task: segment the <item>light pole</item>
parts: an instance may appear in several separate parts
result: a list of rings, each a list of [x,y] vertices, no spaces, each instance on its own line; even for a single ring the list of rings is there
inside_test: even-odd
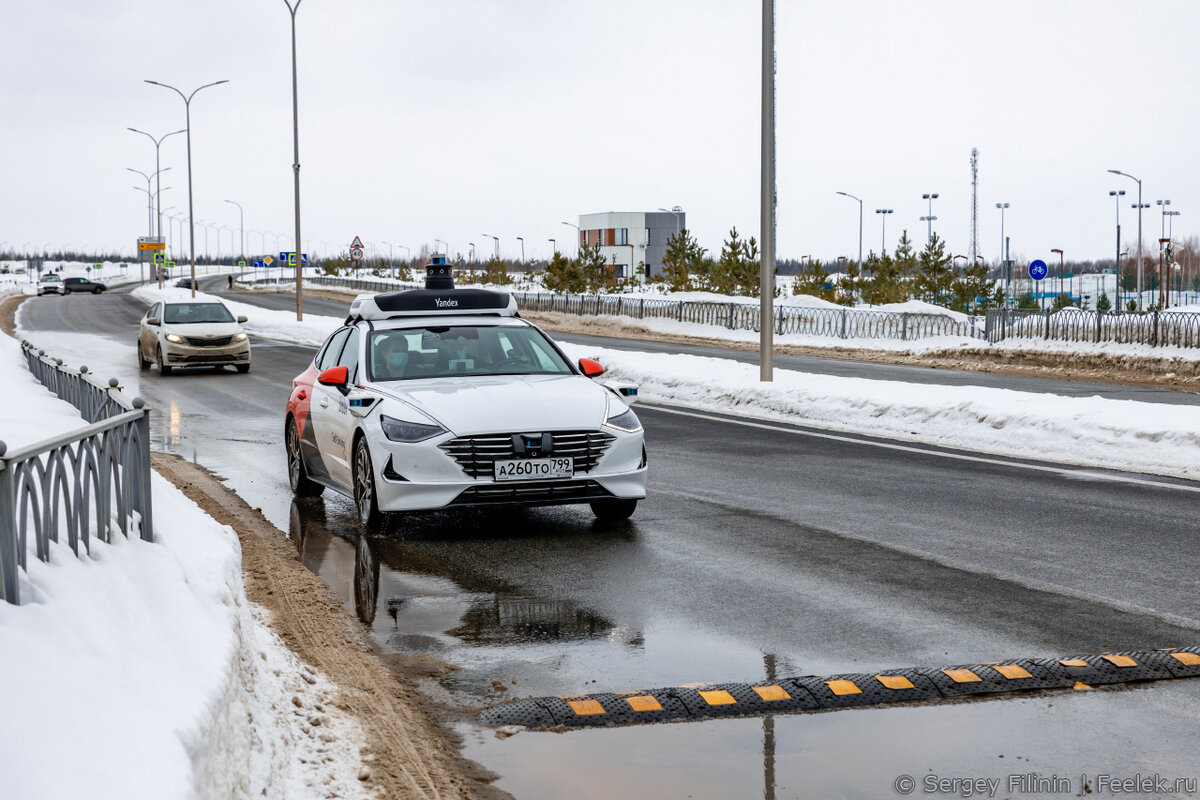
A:
[[[682,209],[678,206],[676,206],[672,209],[668,209],[660,207],[656,210],[663,212],[673,214],[676,222],[676,234],[678,235],[681,231],[681,217]]]
[[[244,214],[242,206],[238,203],[234,201],[226,199],[225,202],[235,205],[239,210],[239,223],[240,245],[239,255],[244,259],[245,251],[245,242],[244,235],[245,231],[244,226]]]
[[[1125,176],[1135,181],[1138,186],[1138,202],[1135,206],[1138,210],[1138,243],[1137,250],[1138,254],[1137,275],[1137,299],[1136,306],[1139,312],[1142,308],[1143,276],[1142,235],[1142,209],[1150,207],[1142,202],[1142,183],[1141,179],[1119,170],[1109,169],[1108,173]]]
[[[389,267],[394,267],[393,251],[393,247],[392,243],[385,241],[381,240],[383,244],[386,244],[389,248]]]
[[[886,221],[887,215],[894,213],[894,209],[876,209],[876,213],[881,216],[881,220],[882,224],[881,229],[881,257],[886,251]]]
[[[553,238],[549,238],[548,240],[552,245],[552,253],[557,255],[557,251],[556,240]]]
[[[576,229],[577,234],[575,239],[577,248],[577,256],[578,254],[578,249],[580,245],[579,238],[580,240],[580,229],[578,225],[568,222],[564,221],[560,223],[572,227]]]
[[[859,205],[859,230],[858,263],[858,267],[860,274],[862,269],[862,231],[863,209],[863,203],[861,199],[849,193],[838,191],[836,194],[850,198],[857,201]]]
[[[773,319],[774,275],[776,264],[776,217],[777,205],[775,127],[776,56],[775,51],[775,0],[762,0],[762,27],[760,101],[760,266],[759,274],[760,292],[759,314],[760,382],[773,382],[773,349],[774,327],[769,321]]]
[[[154,201],[158,198],[162,191],[161,187],[160,172],[169,170],[170,166],[163,170],[156,170],[153,176],[132,168],[126,168],[127,170],[135,173],[143,177],[147,181],[147,186],[145,190],[148,196],[148,222],[149,228],[148,233],[148,237],[154,237]],[[160,187],[151,193],[150,185],[156,178]]]
[[[995,207],[1001,211],[1001,226],[1000,255],[999,259],[1005,282],[1005,296],[1006,304],[1011,292],[1011,271],[1007,261],[1005,250],[1005,210],[1010,207],[1010,203],[1006,202],[996,202]]]
[[[938,193],[924,193],[921,198],[927,200],[929,211],[927,216],[922,216],[920,221],[926,221],[928,226],[927,242],[932,240],[932,222],[938,218],[932,214],[932,201],[939,197]]]
[[[1051,249],[1051,253],[1057,253],[1060,257],[1060,267],[1058,277],[1058,299],[1057,304],[1060,309],[1063,307],[1062,294],[1062,286],[1064,266],[1064,260],[1063,249]]]
[[[176,214],[171,214],[164,211],[163,214],[168,220],[168,238],[171,244],[170,250],[176,257],[178,254],[178,240],[175,236],[173,229],[174,223],[178,220],[181,226],[184,215],[181,211]],[[174,260],[173,256],[170,260]]]
[[[525,256],[524,241],[523,237],[518,237],[515,238],[521,242],[521,252],[522,256],[521,259],[522,269],[524,269],[525,261]]]
[[[468,242],[469,246],[469,263],[473,264],[475,261],[475,242]]]
[[[189,205],[188,209],[191,268],[191,294],[194,299],[196,293],[195,272],[195,248],[194,225],[191,221],[194,216],[193,201],[193,187],[191,163],[190,118],[190,103],[193,97],[201,90],[208,87],[228,83],[227,79],[203,85],[186,95],[176,87],[150,80],[145,80],[146,83],[170,89],[176,92],[185,101],[185,117],[186,121],[185,130],[187,142],[188,183]]]
[[[1121,265],[1121,244],[1120,211],[1120,198],[1126,194],[1126,190],[1110,190],[1108,193],[1110,197],[1114,197],[1116,209],[1116,265],[1117,287],[1116,293],[1117,297],[1117,311],[1120,312],[1124,310],[1122,304],[1122,279],[1123,277]]]
[[[301,256],[299,253],[301,240],[300,189],[300,166],[298,140],[298,101],[297,78],[296,37],[295,19],[301,0],[296,0],[294,5],[288,0],[283,0],[289,11],[291,18],[291,34],[293,101],[293,128],[294,150],[293,168],[294,176],[295,241],[296,257],[295,267],[296,275],[296,307],[297,321],[301,321],[303,317],[302,268]]]
[[[491,238],[494,240],[495,250],[495,257],[498,261],[500,258],[500,251],[499,238],[485,233],[482,234],[482,236],[486,238]]]
[[[156,150],[156,175],[158,175],[158,192],[161,193],[161,179],[159,174],[162,170],[160,168],[160,146],[163,141],[170,136],[180,133],[184,133],[187,131],[182,129],[168,133],[157,139],[148,133],[131,127],[126,128],[133,132],[145,135],[154,143]],[[159,196],[157,207],[157,235],[160,239],[162,235],[161,226],[162,212],[160,198]]]
[[[1166,238],[1166,217],[1168,213],[1167,207],[1171,205],[1171,200],[1167,199],[1168,200],[1156,200],[1154,204],[1160,206],[1161,214],[1160,238]]]
[[[445,246],[447,243],[439,239],[435,239],[435,255],[438,251],[438,246],[440,245]],[[448,247],[446,255],[448,256]]]

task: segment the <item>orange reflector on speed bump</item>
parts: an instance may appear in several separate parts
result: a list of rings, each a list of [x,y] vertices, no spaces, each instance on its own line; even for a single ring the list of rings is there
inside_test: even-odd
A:
[[[584,700],[572,700],[567,702],[576,715],[583,716],[607,713],[598,701],[591,699]]]
[[[1085,667],[1089,666],[1085,660],[1078,658],[1074,658],[1072,659],[1060,659],[1058,662],[1064,666],[1073,667]]]
[[[698,692],[709,705],[720,705],[737,704],[735,698],[726,690],[701,690]]]
[[[1188,652],[1173,652],[1168,654],[1182,664],[1190,666],[1200,665],[1200,655]]]
[[[957,683],[981,682],[981,678],[969,669],[963,668],[956,669],[946,669],[940,670],[952,680]]]
[[[915,688],[914,684],[905,676],[894,676],[876,675],[875,677],[884,687],[892,690],[913,689]]]
[[[753,691],[764,701],[775,701],[791,699],[791,696],[780,686],[774,684],[769,686],[758,686],[752,687]]]
[[[836,679],[838,680],[825,681],[825,683],[833,694],[840,696],[854,694],[861,694],[862,690],[852,681],[844,679]]]
[[[1033,677],[1029,672],[1019,665],[1012,664],[1006,665],[996,665],[991,667],[1009,680],[1020,679],[1028,679]]]
[[[663,710],[661,704],[653,697],[646,694],[641,696],[627,697],[626,701],[634,711],[659,711]]]
[[[1128,656],[1120,655],[1103,655],[1102,658],[1115,666],[1123,668],[1138,666],[1136,661]]]

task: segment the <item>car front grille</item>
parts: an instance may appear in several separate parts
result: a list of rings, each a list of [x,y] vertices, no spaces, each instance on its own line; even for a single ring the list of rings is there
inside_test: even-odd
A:
[[[531,505],[558,505],[589,502],[595,500],[610,499],[614,496],[594,480],[576,480],[563,482],[544,482],[500,483],[474,486],[463,491],[448,505],[453,506],[475,506],[512,504]]]
[[[214,347],[227,346],[232,340],[232,336],[202,337],[194,337],[190,336],[186,337],[187,341],[191,346],[198,347]]]
[[[494,477],[494,461],[517,457],[513,445],[514,434],[490,434],[486,435],[459,437],[439,445],[442,450],[455,459],[464,472],[473,478]],[[546,456],[572,457],[574,461],[574,470],[576,474],[591,471],[615,439],[613,435],[599,431],[566,431],[550,433],[553,439],[553,452],[540,454]]]

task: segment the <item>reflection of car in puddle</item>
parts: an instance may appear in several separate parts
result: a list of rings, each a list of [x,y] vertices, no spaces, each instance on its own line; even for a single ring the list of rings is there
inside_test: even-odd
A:
[[[469,646],[490,646],[552,640],[583,640],[608,636],[635,648],[643,645],[642,632],[622,627],[574,603],[525,596],[494,586],[463,586],[471,579],[447,568],[447,560],[438,557],[440,544],[428,542],[411,543],[401,540],[360,535],[357,526],[346,526],[354,535],[343,535],[328,526],[325,504],[319,499],[293,501],[289,517],[289,534],[304,565],[321,577],[348,606],[351,594],[346,591],[351,580],[349,566],[350,544],[354,544],[352,582],[355,613],[364,624],[372,628],[381,606],[399,635],[380,642],[387,651],[403,651],[422,641],[433,644],[436,637],[448,635]],[[443,619],[441,630],[414,630],[406,625],[405,617],[424,617],[421,607],[434,603],[443,604],[448,600],[462,609],[453,620]],[[448,582],[452,596],[412,591],[431,575]],[[387,565],[382,571],[388,591],[380,598],[381,562]],[[622,526],[615,534],[621,538],[627,533]]]

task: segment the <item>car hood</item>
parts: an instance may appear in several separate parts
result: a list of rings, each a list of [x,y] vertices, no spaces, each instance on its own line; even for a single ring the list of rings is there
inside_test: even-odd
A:
[[[225,322],[223,323],[171,323],[162,325],[164,332],[176,333],[182,336],[203,337],[230,336],[241,331],[240,325],[236,322]]]
[[[598,427],[603,424],[605,411],[611,393],[587,377],[576,375],[517,375],[435,379],[415,381],[399,381],[377,384],[378,388],[420,409],[456,435],[464,435],[491,432],[526,432]],[[612,397],[613,406],[623,405],[618,398]]]

